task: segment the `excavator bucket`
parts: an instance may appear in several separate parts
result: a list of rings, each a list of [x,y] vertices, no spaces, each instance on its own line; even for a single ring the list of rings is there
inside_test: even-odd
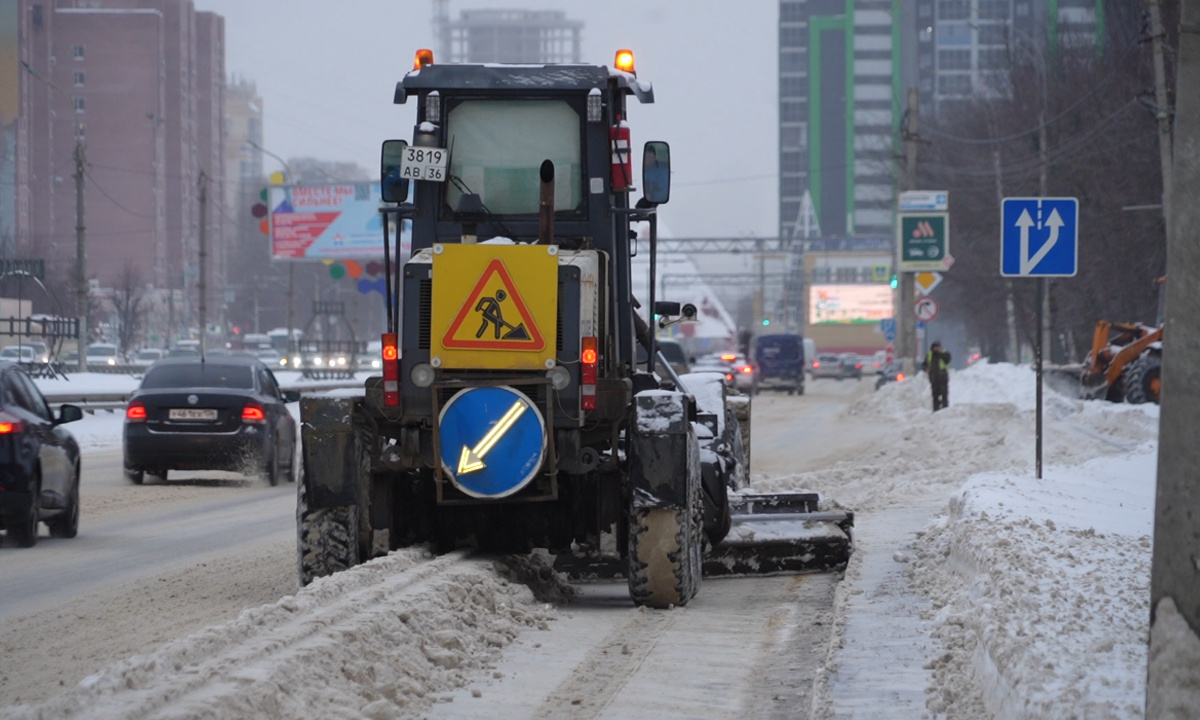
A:
[[[709,576],[754,575],[829,571],[843,569],[849,561],[852,550],[853,513],[846,511],[818,511],[819,497],[814,493],[746,494],[730,495],[731,528],[724,539],[705,556],[703,567],[704,574]]]

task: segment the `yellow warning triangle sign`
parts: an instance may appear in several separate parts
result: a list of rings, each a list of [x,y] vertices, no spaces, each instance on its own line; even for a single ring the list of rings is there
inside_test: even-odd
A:
[[[489,263],[442,338],[442,346],[449,349],[516,350],[542,351],[546,343],[502,260],[496,258]]]

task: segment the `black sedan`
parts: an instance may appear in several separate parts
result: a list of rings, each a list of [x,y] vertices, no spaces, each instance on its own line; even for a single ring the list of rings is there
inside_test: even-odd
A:
[[[80,461],[79,448],[74,438],[62,425],[82,418],[82,411],[74,405],[63,405],[56,418],[37,386],[15,362],[0,361],[0,524],[10,541],[21,547],[31,547],[37,543],[39,522],[47,523],[52,537],[73,539],[78,533]]]
[[[124,430],[124,463],[127,479],[140,485],[146,473],[165,481],[169,470],[208,470],[231,471],[264,477],[271,485],[295,479],[294,457],[297,439],[296,425],[285,404],[299,400],[299,393],[282,391],[270,369],[256,358],[225,355],[214,357],[168,357],[151,365],[127,406]]]

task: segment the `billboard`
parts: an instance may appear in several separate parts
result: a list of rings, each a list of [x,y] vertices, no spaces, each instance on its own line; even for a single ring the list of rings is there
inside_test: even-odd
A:
[[[272,249],[273,259],[295,260],[365,258],[372,259],[383,257],[382,215],[378,211],[381,196],[379,182],[316,185],[274,186],[269,190]]]
[[[858,284],[854,285],[813,285],[809,286],[808,321],[809,325],[828,324],[871,324],[878,325],[881,320],[893,317],[893,291],[888,284]]]

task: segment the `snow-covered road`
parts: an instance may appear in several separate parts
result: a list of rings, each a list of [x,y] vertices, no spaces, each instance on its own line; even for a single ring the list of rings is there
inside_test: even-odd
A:
[[[660,613],[631,610],[622,586],[590,586],[573,606],[546,606],[486,565],[447,558],[433,563],[416,551],[397,552],[294,593],[294,548],[274,540],[248,543],[235,552],[116,583],[81,597],[33,610],[0,609],[0,717],[176,718],[339,717],[547,717],[620,718],[652,705],[654,717],[983,718],[1142,717],[1157,407],[1086,403],[1048,395],[1044,480],[1033,479],[1033,377],[1028,368],[978,365],[951,377],[951,408],[931,416],[923,377],[872,392],[872,383],[816,381],[804,397],[764,395],[754,398],[754,485],[761,490],[811,488],[856,513],[856,554],[842,582],[831,576],[709,581],[689,607]],[[46,541],[29,551],[0,548],[0,585],[8,571],[59,550],[87,554],[90,522],[101,528],[107,511],[84,496],[83,530],[75,541]],[[183,485],[155,489],[182,495],[211,488]],[[1200,648],[1183,645],[1181,660],[1200,662]],[[260,487],[219,488],[254,495]]]

